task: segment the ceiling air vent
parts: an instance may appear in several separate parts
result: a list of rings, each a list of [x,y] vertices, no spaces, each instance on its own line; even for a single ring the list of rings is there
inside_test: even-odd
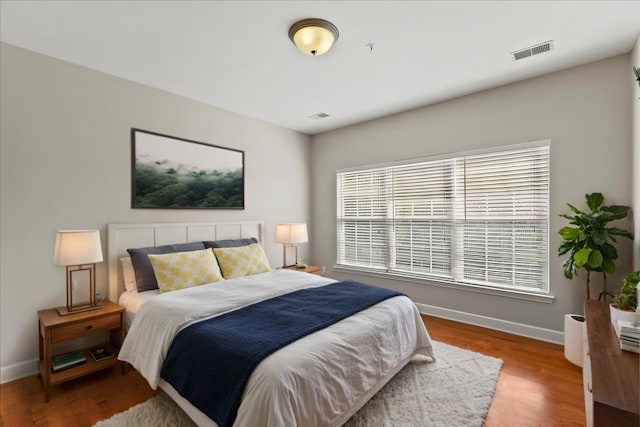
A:
[[[329,115],[329,114],[322,112],[320,112],[313,115],[309,116],[309,118],[315,120],[320,120],[330,116]]]
[[[549,51],[553,49],[553,41],[551,40],[546,42],[513,52],[511,53],[514,61],[520,60],[528,57]]]

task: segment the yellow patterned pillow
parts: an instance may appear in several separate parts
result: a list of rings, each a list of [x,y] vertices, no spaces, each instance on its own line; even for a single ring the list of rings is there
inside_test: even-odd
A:
[[[213,249],[221,269],[224,278],[227,279],[270,271],[271,269],[263,249],[260,244],[255,243],[247,246],[236,247],[218,248]]]
[[[222,280],[221,272],[211,249],[200,250],[184,252],[178,252],[158,255],[150,254],[148,256],[153,267],[160,292],[166,292],[191,287]]]

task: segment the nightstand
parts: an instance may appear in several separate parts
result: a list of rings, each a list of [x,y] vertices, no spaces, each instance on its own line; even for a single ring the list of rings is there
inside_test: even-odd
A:
[[[294,266],[285,267],[288,269],[294,270],[311,274],[314,274],[322,276],[322,271],[321,267],[313,265],[308,265],[304,268],[298,268],[298,267],[294,265]]]
[[[60,316],[55,308],[38,311],[39,323],[39,370],[45,394],[45,401],[49,401],[49,386],[58,384],[68,381],[105,369],[121,364],[124,370],[124,365],[116,358],[124,337],[123,314],[124,308],[110,301],[105,300],[101,309]],[[69,341],[101,332],[109,332],[109,341],[101,346],[109,349],[114,356],[98,361],[94,360],[90,353],[91,348],[80,349],[86,359],[85,364],[56,372],[52,372],[52,344]]]

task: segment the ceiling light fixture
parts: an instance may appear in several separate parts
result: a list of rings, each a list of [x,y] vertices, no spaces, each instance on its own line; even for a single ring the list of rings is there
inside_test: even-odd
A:
[[[327,52],[338,38],[339,34],[337,27],[329,21],[317,18],[309,18],[294,23],[290,28],[288,34],[293,43],[304,53],[308,55],[315,56],[321,55]]]

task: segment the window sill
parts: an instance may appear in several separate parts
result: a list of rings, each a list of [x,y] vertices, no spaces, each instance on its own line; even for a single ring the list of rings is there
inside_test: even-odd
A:
[[[463,283],[457,283],[444,280],[430,279],[381,271],[374,271],[355,267],[343,266],[333,266],[334,270],[338,272],[355,274],[386,279],[390,279],[423,285],[442,287],[465,291],[499,296],[542,303],[550,304],[554,302],[556,296],[545,294],[515,290],[510,290],[499,288],[486,287],[482,286]]]

